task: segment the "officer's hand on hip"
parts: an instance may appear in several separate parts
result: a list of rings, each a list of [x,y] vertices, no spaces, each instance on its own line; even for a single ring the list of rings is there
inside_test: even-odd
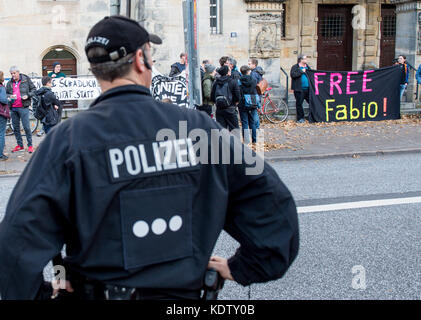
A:
[[[232,278],[231,272],[229,268],[227,259],[222,258],[217,256],[212,256],[209,262],[208,267],[208,268],[212,268],[216,270],[221,276],[223,279],[228,280],[234,281],[233,276]]]
[[[52,283],[53,288],[53,292],[52,297],[53,299],[57,297],[60,289],[60,279],[59,281],[55,280],[53,280]],[[65,290],[70,293],[74,292],[74,288],[73,290],[71,283],[69,281],[65,281]]]

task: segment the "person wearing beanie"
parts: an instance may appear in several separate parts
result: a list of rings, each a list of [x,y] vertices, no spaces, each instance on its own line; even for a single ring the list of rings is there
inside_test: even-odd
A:
[[[54,78],[59,78],[66,77],[66,73],[65,75],[62,71],[61,73],[62,66],[60,62],[54,62],[53,65],[53,71],[49,72],[48,75],[49,77]]]
[[[203,76],[202,83],[202,88],[203,102],[202,106],[198,106],[197,108],[198,110],[206,112],[209,116],[212,116],[213,110],[213,104],[211,100],[211,92],[213,83],[215,79],[216,69],[216,67],[210,64],[206,64],[204,67],[205,72]]]

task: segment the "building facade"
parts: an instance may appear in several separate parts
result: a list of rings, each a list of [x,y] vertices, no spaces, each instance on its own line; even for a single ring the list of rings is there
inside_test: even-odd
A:
[[[406,55],[410,64],[415,67],[421,64],[421,0],[207,0],[197,0],[199,51],[200,60],[209,59],[216,65],[221,56],[228,55],[235,57],[239,66],[246,64],[250,56],[259,59],[259,63],[266,71],[266,77],[279,95],[284,94],[286,76],[300,53],[308,55],[312,68],[331,70],[356,70],[391,65],[393,58],[400,54]],[[182,0],[0,0],[0,39],[4,49],[0,51],[0,69],[7,74],[11,65],[18,65],[23,73],[40,76],[51,70],[53,61],[61,61],[67,75],[90,75],[89,66],[84,53],[84,44],[89,30],[95,22],[110,14],[120,14],[132,17],[145,26],[148,30],[161,36],[165,44],[152,48],[157,69],[165,74],[169,73],[171,64],[179,60],[179,54],[184,51],[184,44]],[[407,96],[408,101],[414,98],[415,86],[412,80]]]

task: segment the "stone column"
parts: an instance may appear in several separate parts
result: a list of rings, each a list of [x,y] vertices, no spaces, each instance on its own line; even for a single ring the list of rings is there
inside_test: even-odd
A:
[[[391,3],[396,4],[397,21],[396,28],[396,56],[401,55],[401,54],[406,56],[409,63],[416,68],[421,62],[421,0],[391,0]],[[415,90],[416,90],[414,76],[411,72],[406,97],[408,102],[413,102]]]

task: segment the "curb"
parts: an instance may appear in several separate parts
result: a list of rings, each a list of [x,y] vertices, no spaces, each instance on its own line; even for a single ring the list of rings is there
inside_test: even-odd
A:
[[[285,161],[304,160],[313,160],[333,158],[343,158],[359,156],[380,156],[384,155],[405,154],[410,154],[421,153],[421,148],[416,148],[412,149],[406,149],[388,150],[368,151],[340,153],[329,154],[309,155],[285,156],[281,156],[265,157],[264,159],[271,162]]]

